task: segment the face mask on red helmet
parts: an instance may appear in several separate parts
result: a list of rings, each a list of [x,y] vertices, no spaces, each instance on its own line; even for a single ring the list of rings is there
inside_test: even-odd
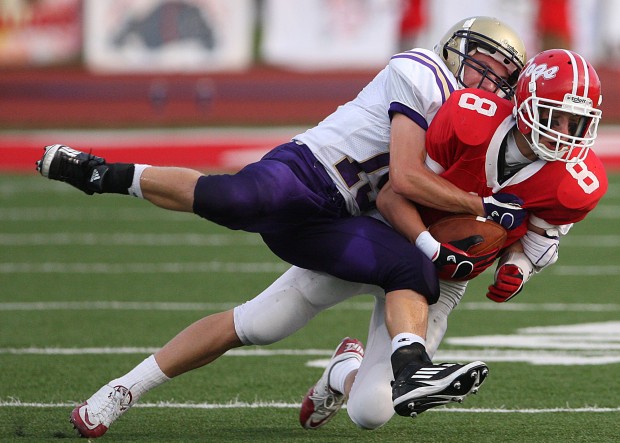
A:
[[[548,161],[579,162],[586,157],[597,136],[597,130],[601,115],[600,105],[601,101],[601,85],[597,73],[588,62],[580,55],[568,50],[555,49],[541,52],[527,63],[518,80],[515,95],[516,105],[515,110],[518,128],[526,137],[530,146],[539,158]]]

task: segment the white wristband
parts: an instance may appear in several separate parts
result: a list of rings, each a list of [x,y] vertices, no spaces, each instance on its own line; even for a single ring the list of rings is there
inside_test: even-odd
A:
[[[524,278],[524,283],[526,283],[534,272],[534,267],[532,263],[525,254],[521,252],[513,251],[504,254],[500,259],[497,266],[496,273],[496,277],[498,271],[501,266],[507,264],[511,264],[516,266],[520,269],[523,274]]]
[[[423,231],[416,239],[415,244],[418,249],[422,252],[430,259],[434,261],[439,253],[441,245],[430,233],[429,231]]]
[[[146,168],[150,167],[150,165],[142,164],[134,164],[134,174],[132,184],[128,189],[129,195],[139,198],[143,198],[142,191],[140,185],[140,179],[143,172]]]

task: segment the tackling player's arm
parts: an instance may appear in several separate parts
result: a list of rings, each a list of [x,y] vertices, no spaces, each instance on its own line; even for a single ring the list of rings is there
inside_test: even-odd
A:
[[[467,253],[467,249],[483,241],[481,236],[473,236],[448,243],[440,243],[430,234],[422,220],[416,206],[409,200],[393,192],[389,180],[381,190],[377,199],[377,208],[385,219],[399,232],[418,247],[435,265],[438,270],[440,278],[463,280],[474,278],[493,262],[497,251],[475,256]]]
[[[462,190],[428,169],[425,164],[426,154],[425,143],[426,131],[404,114],[395,113],[392,119],[391,128],[390,155],[390,180],[393,192],[422,205],[453,213],[469,213],[484,216],[485,214],[481,199]]]
[[[422,51],[413,52],[393,57],[388,65],[387,94],[389,102],[390,128],[390,178],[394,192],[405,198],[419,204],[450,212],[484,215],[484,209],[480,201],[438,176],[425,166],[427,127],[437,117],[437,113],[456,86],[453,77],[442,69],[434,69],[432,65],[439,62],[433,53]]]
[[[415,205],[409,200],[394,192],[392,186],[391,181],[388,181],[382,188],[378,195],[376,203],[378,209],[381,214],[391,225],[395,229],[404,236],[413,244],[420,234],[427,230]]]
[[[481,124],[481,113],[460,106],[460,91],[452,94],[436,115],[429,129],[428,133],[409,116],[398,112],[392,114],[390,142],[390,176],[393,192],[418,204],[451,213],[467,213],[490,218],[508,229],[513,229],[519,226],[525,217],[525,212],[520,205],[522,201],[512,194],[497,194],[482,198],[464,191],[439,175],[438,170],[432,170],[426,165],[427,155],[427,143],[436,143],[431,133],[440,134],[439,150],[445,150],[444,163],[451,163],[457,155],[453,142],[458,138],[458,132],[453,123],[457,115],[461,122],[464,114],[475,123]],[[448,166],[436,163],[439,170]],[[468,126],[467,122],[460,124]]]

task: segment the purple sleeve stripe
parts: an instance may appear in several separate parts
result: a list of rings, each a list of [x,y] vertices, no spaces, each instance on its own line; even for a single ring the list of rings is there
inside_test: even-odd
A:
[[[442,103],[445,102],[450,95],[454,90],[454,88],[446,75],[439,65],[431,58],[424,54],[419,53],[412,51],[398,54],[391,58],[407,58],[416,61],[430,69],[434,73],[437,85],[442,95]]]
[[[415,122],[419,126],[426,131],[428,128],[428,124],[425,118],[418,113],[414,111],[408,107],[400,103],[396,102],[391,102],[390,106],[388,111],[391,119],[394,113],[400,113],[405,115]]]

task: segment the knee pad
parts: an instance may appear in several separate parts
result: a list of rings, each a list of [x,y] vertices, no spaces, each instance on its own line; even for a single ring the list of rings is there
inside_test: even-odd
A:
[[[381,392],[369,393],[369,395],[359,395],[350,397],[347,403],[347,412],[352,422],[361,429],[372,430],[377,429],[386,424],[394,416],[394,411],[391,396],[391,389],[389,384],[385,384],[385,389],[381,389]]]
[[[362,429],[373,430],[382,426],[390,420],[394,414],[392,399],[391,380],[393,380],[391,364],[385,356],[385,349],[382,344],[380,348],[367,347],[368,352],[365,356],[352,387],[347,404],[347,411],[352,422]]]
[[[300,291],[293,287],[272,290],[268,289],[253,299],[241,305],[234,308],[234,320],[236,333],[244,345],[268,345],[286,338],[301,328],[318,313],[317,309],[308,303]]]
[[[238,336],[245,345],[264,345],[273,343],[285,338],[304,326],[312,318],[320,312],[353,296],[361,294],[371,289],[375,289],[357,283],[345,281],[329,275],[293,266],[288,270],[258,296],[234,309],[235,328]]]

